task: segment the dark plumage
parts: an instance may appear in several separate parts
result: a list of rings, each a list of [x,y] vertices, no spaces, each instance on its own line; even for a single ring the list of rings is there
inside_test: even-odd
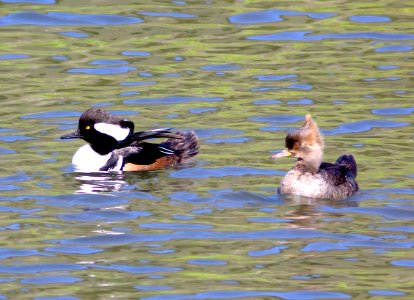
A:
[[[118,118],[103,110],[91,108],[85,111],[80,117],[77,131],[60,137],[64,139],[81,138],[90,144],[82,147],[75,153],[72,162],[78,170],[101,171],[116,170],[133,171],[154,170],[172,166],[186,161],[198,154],[199,148],[198,139],[195,133],[191,131],[187,132],[179,132],[173,133],[170,128],[164,128],[138,132],[134,132],[134,122]],[[154,138],[168,138],[159,144],[146,142],[146,140]]]

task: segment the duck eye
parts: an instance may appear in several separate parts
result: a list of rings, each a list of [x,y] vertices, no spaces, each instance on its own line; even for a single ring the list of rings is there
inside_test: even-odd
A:
[[[89,125],[84,128],[87,130],[89,130],[91,127]]]

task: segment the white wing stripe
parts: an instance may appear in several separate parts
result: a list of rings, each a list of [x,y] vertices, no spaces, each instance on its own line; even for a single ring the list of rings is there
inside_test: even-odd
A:
[[[171,155],[175,153],[175,151],[167,148],[161,147],[159,147],[160,152],[168,155]]]

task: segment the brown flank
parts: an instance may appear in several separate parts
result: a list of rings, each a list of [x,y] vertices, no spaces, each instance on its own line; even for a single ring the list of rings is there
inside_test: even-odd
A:
[[[124,168],[123,166],[123,171],[150,171],[157,170],[169,167],[175,165],[177,161],[177,156],[173,155],[171,156],[165,156],[158,159],[153,163],[148,165],[140,165],[129,163],[125,164]]]

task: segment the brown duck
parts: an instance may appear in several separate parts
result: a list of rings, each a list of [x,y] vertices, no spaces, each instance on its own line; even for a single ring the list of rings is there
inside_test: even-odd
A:
[[[285,141],[286,150],[272,156],[272,158],[278,158],[288,156],[292,156],[297,158],[296,164],[285,176],[282,180],[278,191],[282,194],[306,196],[312,198],[318,198],[339,200],[344,199],[358,191],[358,185],[356,181],[357,171],[357,163],[352,155],[341,155],[334,164],[323,162],[324,140],[315,121],[312,118],[310,114],[307,114],[305,123],[299,128],[295,129],[287,134]]]

